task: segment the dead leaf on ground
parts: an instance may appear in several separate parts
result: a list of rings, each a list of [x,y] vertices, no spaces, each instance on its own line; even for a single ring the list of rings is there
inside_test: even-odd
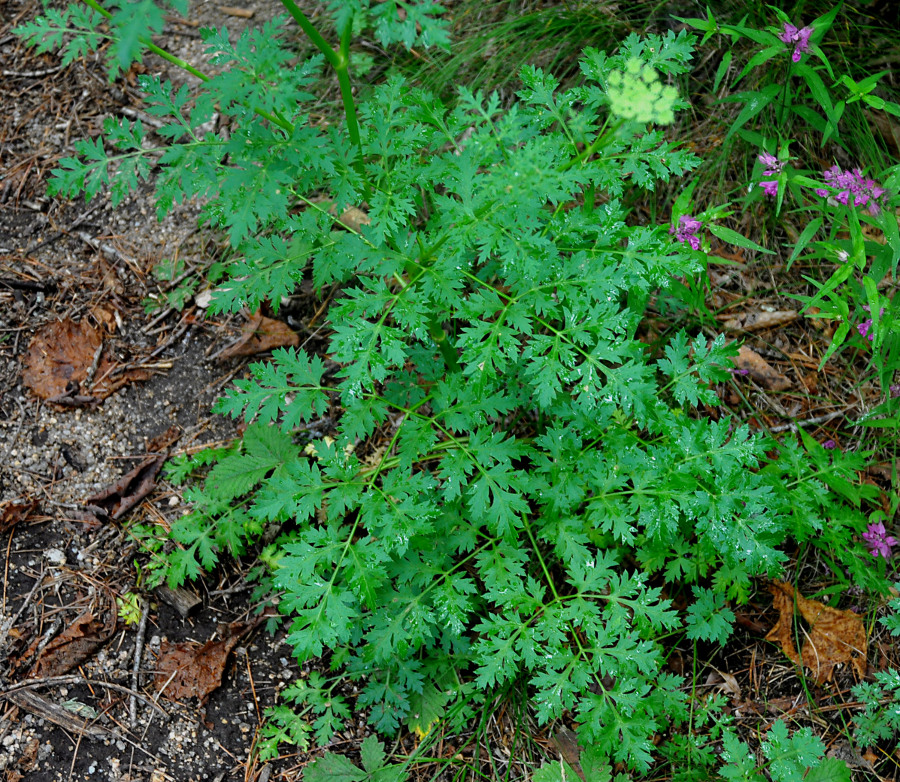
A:
[[[164,641],[161,646],[155,681],[156,689],[172,700],[181,700],[194,696],[199,698],[200,706],[204,705],[210,694],[220,686],[229,654],[243,636],[255,628],[261,620],[250,623],[235,622],[220,629],[221,640],[211,640],[202,645],[187,643],[170,644]]]
[[[36,738],[32,738],[26,744],[22,751],[22,753],[17,762],[19,769],[26,772],[31,771],[37,763],[38,759],[38,752],[40,745],[40,741]]]
[[[798,318],[798,312],[791,310],[789,311],[758,311],[746,312],[734,317],[720,316],[724,327],[729,330],[738,331],[759,331],[785,325],[792,322]]]
[[[763,358],[749,347],[741,345],[738,355],[733,360],[738,370],[745,370],[748,375],[764,388],[775,391],[782,391],[791,387],[791,381],[773,367]]]
[[[165,453],[158,456],[152,455],[147,457],[136,467],[117,481],[86,500],[87,509],[100,519],[118,519],[149,495],[156,485],[156,476],[169,455]]]
[[[166,431],[147,441],[146,449],[148,454],[163,452],[172,446],[181,437],[181,429],[176,426],[171,426]]]
[[[227,15],[247,19],[253,18],[255,12],[254,10],[231,6],[219,5],[218,10]]]
[[[0,532],[10,529],[25,518],[38,507],[38,500],[33,500],[29,502],[19,503],[8,501],[0,502]]]
[[[92,611],[88,610],[75,619],[63,632],[48,644],[41,653],[27,678],[42,678],[62,675],[82,664],[88,659],[112,637],[115,629],[115,616],[114,612],[110,621],[102,621],[96,617]]]
[[[561,726],[554,734],[551,739],[559,751],[562,758],[576,773],[581,780],[585,780],[586,778],[580,762],[582,748],[579,744],[577,735],[571,730],[565,726]]]
[[[713,668],[708,675],[705,681],[706,686],[713,687],[724,693],[728,693],[731,698],[737,701],[741,700],[741,689],[735,677],[731,674]]]
[[[42,399],[66,406],[77,406],[102,400],[129,382],[146,379],[150,376],[144,370],[129,370],[111,377],[116,365],[103,349],[103,338],[99,331],[85,320],[77,323],[67,318],[45,325],[35,334],[30,343],[22,374],[22,382]],[[82,390],[82,384],[89,385]]]
[[[280,347],[295,346],[299,345],[299,335],[282,321],[264,317],[257,311],[242,329],[241,336],[237,342],[221,352],[221,358],[228,358],[253,355]]]
[[[773,596],[773,604],[779,613],[778,619],[765,638],[780,644],[786,656],[794,662],[812,670],[818,684],[831,680],[835,666],[849,661],[861,680],[866,674],[867,642],[864,625],[861,618],[853,612],[831,608],[817,601],[806,599],[789,584],[775,581],[768,587]],[[802,617],[810,626],[809,632],[800,631],[805,640],[799,656],[794,645],[794,598]]]
[[[114,312],[97,304],[90,311],[93,318],[107,330],[111,334],[115,333],[117,326],[116,318]]]

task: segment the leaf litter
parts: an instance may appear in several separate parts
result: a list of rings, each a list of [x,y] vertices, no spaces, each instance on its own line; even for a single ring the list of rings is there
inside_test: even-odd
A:
[[[805,598],[789,583],[775,581],[768,587],[773,596],[773,605],[779,613],[778,619],[765,638],[779,644],[787,657],[793,662],[811,670],[817,684],[831,681],[836,666],[849,662],[861,680],[865,677],[867,665],[867,638],[861,617],[851,611],[832,608],[818,601]],[[795,633],[795,603],[800,615],[810,627],[808,632],[799,627]],[[799,656],[794,641],[795,637],[804,637]]]
[[[229,654],[242,638],[257,627],[261,623],[261,618],[250,623],[236,622],[219,627],[219,640],[210,640],[201,645],[189,642],[172,644],[164,641],[161,645],[155,680],[156,689],[167,698],[175,701],[197,696],[202,708],[212,693],[221,685]]]
[[[150,378],[146,371],[138,369],[127,370],[112,378],[112,374],[118,365],[105,349],[102,333],[85,320],[76,323],[69,317],[47,324],[37,331],[30,342],[28,352],[23,361],[22,383],[43,400],[70,406],[95,404],[130,382]]]

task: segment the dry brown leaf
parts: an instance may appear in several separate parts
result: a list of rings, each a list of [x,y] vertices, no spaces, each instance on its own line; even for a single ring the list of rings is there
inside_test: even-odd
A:
[[[740,331],[759,331],[785,325],[792,322],[798,318],[798,312],[792,311],[760,311],[746,312],[734,317],[722,317],[724,327],[729,330]]]
[[[156,688],[172,701],[197,696],[202,707],[211,693],[220,686],[229,654],[243,636],[258,625],[259,621],[248,624],[237,622],[221,627],[221,639],[216,641],[211,640],[202,645],[186,643],[171,644],[162,642],[155,681]]]
[[[15,526],[18,522],[23,520],[36,509],[39,504],[37,500],[32,500],[28,502],[18,503],[10,501],[0,502],[0,531],[5,531]]]
[[[350,206],[338,218],[340,223],[351,230],[357,233],[361,231],[362,226],[370,224],[371,219],[365,212],[358,208]]]
[[[705,682],[706,686],[714,687],[721,692],[727,692],[735,701],[740,701],[741,697],[741,689],[735,677],[728,673],[713,668],[708,675]]]
[[[30,343],[22,374],[22,382],[41,398],[68,407],[101,401],[130,381],[148,379],[149,375],[144,370],[131,370],[112,377],[112,373],[116,366],[103,350],[103,338],[99,331],[84,320],[78,323],[68,318],[45,325],[35,334]],[[91,370],[95,379],[91,387],[81,392],[81,384],[87,381]]]
[[[136,467],[117,481],[86,500],[87,508],[99,518],[118,519],[149,495],[156,485],[156,476],[169,455],[165,453],[159,456],[149,455]]]
[[[764,388],[775,391],[782,391],[791,387],[791,381],[785,376],[779,372],[757,353],[745,345],[740,347],[738,356],[732,359],[739,370],[744,370],[758,383]]]
[[[62,675],[83,663],[110,639],[115,629],[115,614],[110,621],[104,622],[96,618],[92,611],[88,610],[75,619],[63,632],[49,643],[43,650],[29,673],[27,678],[42,678]]]
[[[220,5],[218,8],[221,12],[227,15],[247,19],[253,18],[255,12],[254,10],[231,6]]]
[[[280,347],[293,346],[299,345],[299,335],[282,321],[268,318],[263,316],[257,311],[243,328],[241,336],[237,342],[221,353],[221,358],[228,358],[253,355]]]
[[[835,666],[849,661],[860,678],[864,677],[866,672],[867,642],[864,625],[860,617],[853,612],[835,609],[813,600],[806,599],[789,584],[775,580],[768,588],[773,595],[773,604],[779,613],[778,620],[765,638],[780,643],[786,656],[794,662],[812,670],[817,684],[831,680]],[[795,600],[801,615],[810,627],[809,633],[803,632],[804,642],[799,656],[794,643],[793,621]]]
[[[113,312],[101,306],[98,305],[91,308],[90,312],[94,319],[106,329],[111,334],[115,333],[117,326],[116,318]]]

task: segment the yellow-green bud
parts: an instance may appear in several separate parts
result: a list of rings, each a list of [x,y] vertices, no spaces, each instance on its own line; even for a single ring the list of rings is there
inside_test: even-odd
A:
[[[624,71],[614,71],[609,74],[607,92],[612,112],[622,118],[635,120],[642,123],[671,124],[674,120],[674,106],[679,95],[675,87],[660,84],[659,74],[650,66],[643,63],[639,58],[633,57],[626,62]]]

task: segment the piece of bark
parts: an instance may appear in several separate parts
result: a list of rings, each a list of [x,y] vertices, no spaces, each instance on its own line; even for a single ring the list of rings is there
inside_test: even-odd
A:
[[[187,618],[203,601],[195,594],[183,588],[172,590],[165,586],[160,586],[155,590],[155,594],[164,602],[176,610],[182,618]]]
[[[21,689],[11,692],[2,694],[7,700],[26,711],[56,724],[77,735],[84,735],[92,739],[106,737],[110,732],[101,726],[91,724],[58,705],[27,689]]]
[[[785,376],[779,372],[757,353],[745,345],[740,347],[738,355],[733,360],[738,369],[745,372],[764,388],[775,391],[782,391],[791,387],[791,381]]]
[[[728,317],[724,319],[722,324],[726,329],[736,331],[759,331],[785,325],[792,322],[798,318],[798,311],[760,311],[746,312],[734,317]]]

